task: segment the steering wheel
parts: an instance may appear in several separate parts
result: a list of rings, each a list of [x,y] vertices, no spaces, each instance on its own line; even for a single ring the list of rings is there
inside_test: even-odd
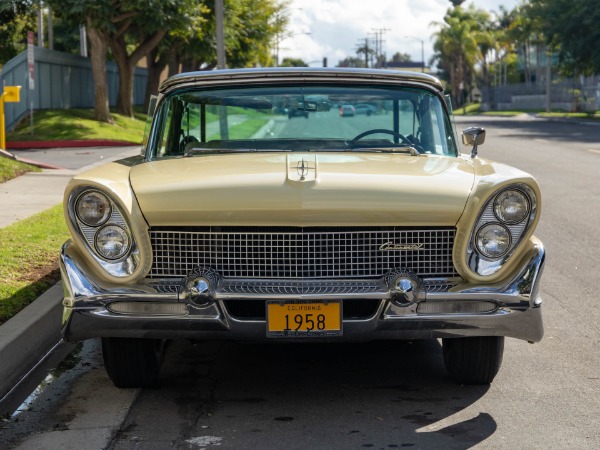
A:
[[[415,145],[408,140],[405,136],[400,133],[387,129],[372,129],[361,133],[356,136],[350,141],[350,145],[353,146],[360,140],[365,137],[369,135],[382,133],[385,134],[389,134],[401,140],[401,142],[411,146]]]
[[[199,141],[196,137],[191,135],[185,136],[181,135],[183,136],[180,138],[179,149],[179,153],[185,153],[186,150],[186,146],[190,143],[194,142],[195,143],[199,142]]]

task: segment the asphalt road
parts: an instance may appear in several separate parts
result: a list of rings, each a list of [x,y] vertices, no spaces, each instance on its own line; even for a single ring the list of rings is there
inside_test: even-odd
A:
[[[119,390],[113,387],[103,371],[97,341],[86,342],[75,357],[16,415],[2,423],[0,445],[19,448],[200,449],[284,448],[299,449],[395,448],[600,449],[600,319],[596,289],[600,276],[597,230],[600,219],[600,126],[529,118],[508,119],[482,118],[459,119],[458,129],[477,123],[487,128],[487,141],[480,149],[480,156],[506,162],[533,174],[539,181],[543,193],[541,220],[536,233],[547,247],[547,261],[541,288],[545,326],[545,339],[534,345],[508,338],[502,368],[490,387],[458,386],[445,374],[438,341],[392,342],[351,345],[257,345],[176,341],[168,347],[158,388],[142,390]],[[297,118],[298,126],[306,119]]]

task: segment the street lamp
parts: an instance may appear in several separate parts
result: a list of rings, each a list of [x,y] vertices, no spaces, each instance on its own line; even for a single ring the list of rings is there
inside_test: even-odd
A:
[[[404,36],[404,38],[410,38],[415,39],[421,42],[421,47],[422,71],[424,74],[425,70],[424,51],[424,40],[415,36]]]

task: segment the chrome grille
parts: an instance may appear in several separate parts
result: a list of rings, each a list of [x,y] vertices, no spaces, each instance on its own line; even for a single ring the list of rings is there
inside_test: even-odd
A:
[[[207,228],[198,229],[152,229],[150,233],[153,251],[153,264],[149,277],[183,277],[196,266],[213,267],[224,277],[239,278],[369,278],[380,277],[391,269],[403,267],[422,277],[444,277],[457,275],[452,262],[452,250],[455,233],[454,228],[431,228],[423,229],[383,228],[372,229],[360,228],[291,228],[281,229],[229,227],[225,229]],[[388,243],[405,246],[422,246],[417,250],[380,250],[381,246]]]

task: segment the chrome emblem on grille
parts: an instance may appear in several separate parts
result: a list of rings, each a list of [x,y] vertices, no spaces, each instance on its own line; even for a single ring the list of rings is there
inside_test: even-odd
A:
[[[309,166],[309,163],[302,158],[302,160],[297,163],[296,169],[301,181],[305,180],[305,179],[308,174],[310,170],[315,170],[315,168]]]
[[[379,247],[379,250],[384,251],[409,251],[422,250],[424,243],[414,244],[397,244],[391,241],[383,244]]]

